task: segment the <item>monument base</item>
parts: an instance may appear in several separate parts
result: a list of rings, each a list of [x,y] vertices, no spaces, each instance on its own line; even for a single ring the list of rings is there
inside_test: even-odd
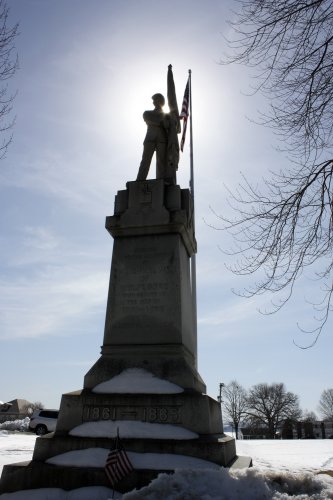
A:
[[[145,486],[161,472],[171,473],[177,468],[193,468],[246,467],[251,466],[251,459],[244,457],[239,461],[236,452],[234,439],[222,433],[221,413],[219,403],[206,395],[191,391],[172,394],[118,394],[98,393],[85,389],[63,395],[56,432],[37,438],[32,461],[4,466],[1,480],[0,493],[27,489],[55,487],[67,490],[88,486],[110,486],[104,470],[106,458],[117,431],[124,436],[133,434],[133,437],[122,437],[121,441],[135,469],[117,484],[117,491],[124,492]]]
[[[197,370],[197,344],[196,321],[191,276],[190,259],[196,251],[193,223],[193,208],[189,191],[176,186],[169,186],[161,179],[156,181],[128,182],[126,190],[119,191],[116,197],[114,215],[106,218],[106,227],[114,239],[108,302],[101,356],[85,376],[83,390],[63,395],[55,433],[37,439],[31,463],[4,465],[0,486],[0,493],[34,488],[57,487],[68,490],[86,486],[110,486],[104,468],[108,453],[118,432],[134,469],[130,474],[117,484],[116,489],[123,492],[146,485],[161,472],[171,472],[178,468],[199,469],[252,465],[250,459],[237,460],[234,438],[224,436],[220,404],[205,394],[206,388]]]
[[[79,488],[93,486],[102,486],[110,488],[110,484],[103,469],[94,467],[73,467],[55,466],[34,460],[30,462],[21,462],[4,466],[1,483],[0,494],[14,492],[20,490],[43,488],[60,488],[66,490],[73,490]],[[116,490],[123,493],[146,486],[161,473],[172,473],[174,470],[166,469],[155,470],[147,469],[133,470],[130,474],[117,483]],[[233,468],[247,468],[252,466],[252,460],[248,457],[239,457],[235,456],[228,467]],[[219,440],[219,446],[223,446],[226,450],[234,447],[232,438],[226,437]],[[42,437],[37,440],[44,440],[48,437]]]

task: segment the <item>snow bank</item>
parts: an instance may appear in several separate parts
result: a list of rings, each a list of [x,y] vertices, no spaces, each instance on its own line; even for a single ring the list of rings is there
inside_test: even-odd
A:
[[[31,418],[27,417],[25,419],[8,421],[5,422],[0,424],[0,430],[15,431],[25,432],[29,431],[29,425],[30,419]]]
[[[203,499],[208,500],[273,500],[279,500],[292,498],[299,500],[311,499],[316,500],[325,500],[333,498],[333,480],[328,477],[315,476],[307,473],[296,475],[290,473],[262,472],[256,469],[248,469],[241,471],[229,472],[226,468],[218,471],[213,470],[197,471],[189,470],[177,471],[173,474],[161,474],[147,486],[137,491],[133,491],[123,495],[123,500],[135,500],[139,499],[154,500],[199,500]]]
[[[333,499],[333,480],[327,476],[317,476],[307,473],[294,474],[290,473],[264,472],[254,468],[243,471],[229,472],[225,469],[217,470],[179,470],[172,474],[161,474],[146,487],[122,495],[116,491],[113,498],[125,500],[226,500],[285,500],[289,499],[298,500],[324,500]],[[104,487],[88,487],[69,491],[53,488],[48,488],[36,490],[30,490],[0,495],[0,500],[112,500],[112,490]]]
[[[219,466],[212,462],[188,456],[173,454],[145,453],[126,452],[132,464],[134,469],[171,470],[178,468],[182,468],[205,469],[209,468],[220,469]],[[46,462],[50,464],[72,467],[96,467],[100,468],[104,467],[109,450],[102,448],[90,448],[83,450],[76,450],[64,453],[50,458]]]
[[[179,426],[168,424],[162,424],[134,421],[98,421],[94,422],[86,422],[74,428],[70,431],[70,435],[74,436],[89,437],[116,437],[118,427],[121,438],[169,439],[183,440],[184,439],[194,439],[198,438],[198,434]]]
[[[158,378],[151,373],[143,369],[137,368],[131,368],[126,370],[125,370],[116,376],[107,381],[101,383],[94,387],[92,392],[99,393],[123,393],[132,394],[136,393],[147,394],[174,394],[183,392],[183,389],[179,386],[168,381]]]

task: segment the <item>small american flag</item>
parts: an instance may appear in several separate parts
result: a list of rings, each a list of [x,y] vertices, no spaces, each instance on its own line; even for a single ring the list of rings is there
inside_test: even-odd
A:
[[[129,474],[133,469],[133,467],[129,459],[125,450],[120,442],[119,434],[117,430],[117,436],[116,440],[115,445],[110,451],[107,457],[105,465],[105,472],[113,488],[115,487],[116,483]]]
[[[183,152],[183,149],[185,141],[187,125],[187,122],[189,114],[189,106],[190,102],[189,87],[189,78],[188,80],[185,89],[183,100],[182,107],[180,115],[180,119],[183,119],[183,131],[180,146],[181,151]]]

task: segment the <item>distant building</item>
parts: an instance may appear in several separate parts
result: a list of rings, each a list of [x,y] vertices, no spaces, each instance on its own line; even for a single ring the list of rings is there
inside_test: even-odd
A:
[[[333,421],[296,421],[298,422],[286,420],[283,425],[281,429],[281,434],[283,439],[333,439]]]
[[[28,411],[29,405],[32,405],[32,403],[24,399],[15,399],[5,403],[0,404],[0,423],[11,420],[22,419],[28,415]]]
[[[276,435],[276,439],[333,439],[333,421],[299,421],[285,420],[280,427]],[[242,426],[241,430],[244,439],[269,439],[268,430],[266,427],[248,427]]]

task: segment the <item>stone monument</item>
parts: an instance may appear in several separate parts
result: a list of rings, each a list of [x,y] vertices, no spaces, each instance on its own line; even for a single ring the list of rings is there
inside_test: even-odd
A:
[[[96,485],[110,486],[104,471],[104,465],[111,442],[119,429],[120,437],[135,470],[117,484],[116,490],[125,491],[145,485],[161,471],[170,472],[179,467],[229,467],[238,463],[244,466],[250,465],[250,461],[236,456],[234,439],[223,434],[220,404],[206,394],[206,387],[197,370],[196,318],[193,309],[190,266],[190,259],[197,249],[193,226],[193,201],[189,190],[176,185],[176,165],[173,172],[170,165],[165,169],[166,175],[153,180],[139,180],[127,183],[125,190],[118,191],[115,199],[114,214],[106,218],[106,228],[114,240],[104,336],[100,357],[84,377],[83,390],[62,395],[59,418],[55,432],[36,439],[32,462],[6,465],[3,470],[0,492],[46,487],[58,487],[68,490],[80,487]],[[165,159],[170,145],[165,143]]]

